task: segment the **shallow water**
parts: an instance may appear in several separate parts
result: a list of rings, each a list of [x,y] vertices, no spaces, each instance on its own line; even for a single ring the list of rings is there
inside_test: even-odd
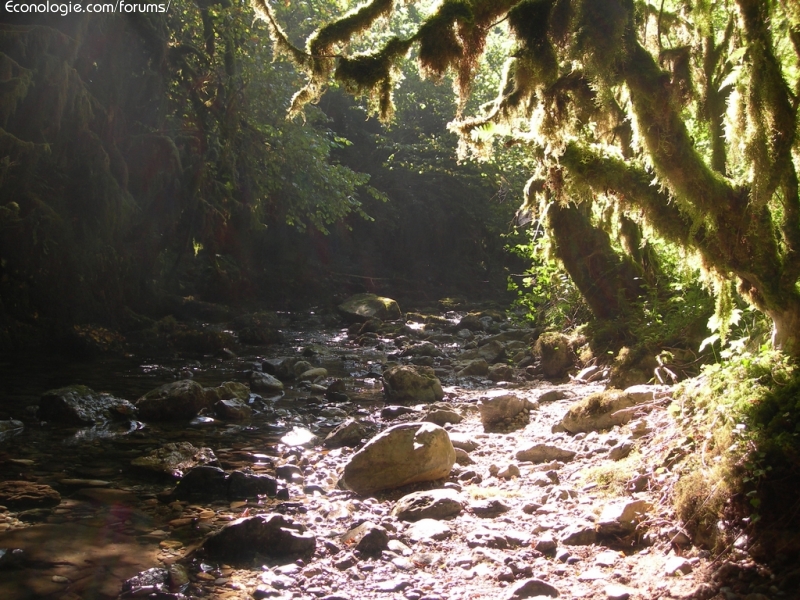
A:
[[[122,580],[156,563],[160,541],[153,533],[158,509],[156,495],[175,485],[170,478],[146,473],[131,466],[131,461],[171,442],[189,442],[198,447],[212,447],[224,469],[250,468],[256,471],[269,464],[279,438],[294,428],[307,429],[322,436],[349,416],[371,414],[383,401],[378,377],[386,353],[381,349],[351,345],[343,329],[310,330],[285,332],[286,343],[267,347],[250,347],[235,357],[155,357],[141,356],[107,357],[77,362],[65,358],[17,355],[0,358],[0,420],[17,419],[25,422],[24,432],[0,444],[0,481],[23,480],[49,485],[60,492],[63,502],[55,509],[0,513],[0,548],[24,548],[25,568],[2,568],[0,595],[6,600],[29,598],[117,597]],[[143,394],[163,384],[189,376],[206,387],[229,381],[247,382],[247,372],[267,357],[301,356],[315,366],[326,368],[330,378],[346,378],[350,402],[334,405],[325,400],[319,388],[288,381],[284,395],[260,398],[251,393],[257,411],[247,422],[225,422],[208,414],[189,423],[143,423],[134,421],[106,427],[74,428],[39,421],[35,416],[40,396],[48,390],[78,383],[134,402]],[[90,479],[106,483],[93,493]],[[395,350],[390,340],[386,340],[387,350]]]

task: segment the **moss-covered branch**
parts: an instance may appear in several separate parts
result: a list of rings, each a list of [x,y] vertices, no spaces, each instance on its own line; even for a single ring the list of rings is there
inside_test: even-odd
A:
[[[624,76],[630,90],[633,111],[636,116],[639,133],[645,144],[647,152],[658,174],[680,202],[703,213],[719,213],[730,209],[724,199],[731,197],[733,189],[724,179],[709,168],[697,151],[683,119],[668,90],[669,76],[661,70],[652,55],[637,43],[633,43],[630,59],[625,67]]]
[[[749,138],[747,146],[747,153],[752,162],[751,174],[752,186],[751,192],[753,201],[763,205],[770,200],[791,167],[792,159],[791,154],[795,139],[797,110],[792,101],[790,91],[783,74],[781,65],[775,54],[769,26],[770,18],[769,3],[759,0],[737,0],[747,43],[752,70],[747,91]]]

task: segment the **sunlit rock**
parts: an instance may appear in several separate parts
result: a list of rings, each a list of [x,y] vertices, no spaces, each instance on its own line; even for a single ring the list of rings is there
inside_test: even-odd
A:
[[[386,489],[390,489],[417,482],[438,480],[448,476],[455,461],[455,452],[446,431],[442,428],[431,423],[408,423],[394,426],[371,440],[360,451],[353,455],[345,467],[342,482],[348,489],[363,495]]]
[[[402,314],[396,301],[392,299],[378,296],[373,294],[359,294],[351,297],[337,307],[343,316],[349,320],[362,322],[372,318],[377,318],[383,320],[394,320],[402,318]]]

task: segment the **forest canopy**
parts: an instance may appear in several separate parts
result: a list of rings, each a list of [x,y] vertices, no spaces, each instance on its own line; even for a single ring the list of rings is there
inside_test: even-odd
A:
[[[536,165],[530,176],[527,201],[562,241],[557,253],[596,313],[613,300],[609,295],[593,298],[590,286],[581,287],[581,271],[592,248],[580,248],[587,206],[600,200],[611,205],[620,219],[630,220],[698,257],[715,284],[719,311],[731,310],[731,282],[743,298],[773,321],[773,344],[793,356],[800,355],[800,196],[798,184],[798,98],[800,94],[800,6],[788,0],[660,0],[443,0],[412,31],[385,31],[411,3],[372,0],[321,26],[308,37],[304,48],[291,42],[268,0],[251,0],[256,14],[266,23],[277,54],[287,57],[306,73],[307,82],[294,96],[289,114],[297,114],[334,83],[368,99],[371,109],[382,119],[392,118],[398,67],[407,56],[414,56],[423,75],[436,79],[452,76],[460,107],[466,107],[489,34],[498,27],[512,40],[495,99],[467,116],[462,113],[449,125],[461,138],[461,154],[486,158],[497,144],[524,146]],[[625,278],[623,267],[617,268],[620,281]]]

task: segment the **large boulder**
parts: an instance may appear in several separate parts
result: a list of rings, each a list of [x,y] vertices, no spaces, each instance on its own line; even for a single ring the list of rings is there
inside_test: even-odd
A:
[[[197,415],[200,410],[211,407],[215,394],[210,394],[198,383],[192,380],[182,380],[169,383],[149,392],[137,400],[135,404],[141,418],[145,420],[161,421],[188,420]]]
[[[394,320],[402,318],[402,314],[396,300],[366,293],[368,294],[362,294],[354,295],[338,306],[338,309],[346,319],[356,322],[364,322],[370,319],[375,318],[383,320]]]
[[[431,367],[408,365],[397,365],[386,370],[383,375],[383,389],[388,401],[394,402],[429,403],[441,401],[445,397],[441,384],[434,371]]]
[[[561,422],[561,426],[570,433],[586,432],[609,429],[615,426],[627,423],[641,410],[646,409],[641,405],[664,401],[669,398],[669,388],[665,386],[636,385],[623,391],[613,390],[607,390],[591,394],[572,404]]]
[[[418,482],[438,480],[447,477],[455,461],[455,452],[446,430],[432,423],[409,423],[397,425],[388,429],[368,442],[360,451],[353,455],[345,466],[342,481],[345,487],[359,494],[366,495],[382,490],[391,489]]]
[[[309,556],[313,554],[316,546],[316,538],[305,530],[304,526],[280,514],[270,514],[237,519],[206,539],[201,548],[212,559],[235,563],[252,559],[256,554],[278,558],[292,559],[298,556]]]
[[[134,418],[137,409],[127,400],[117,398],[105,393],[98,393],[85,386],[79,385],[74,385],[45,392],[40,400],[38,414],[41,419],[65,424],[82,426],[102,423],[117,419]]]

